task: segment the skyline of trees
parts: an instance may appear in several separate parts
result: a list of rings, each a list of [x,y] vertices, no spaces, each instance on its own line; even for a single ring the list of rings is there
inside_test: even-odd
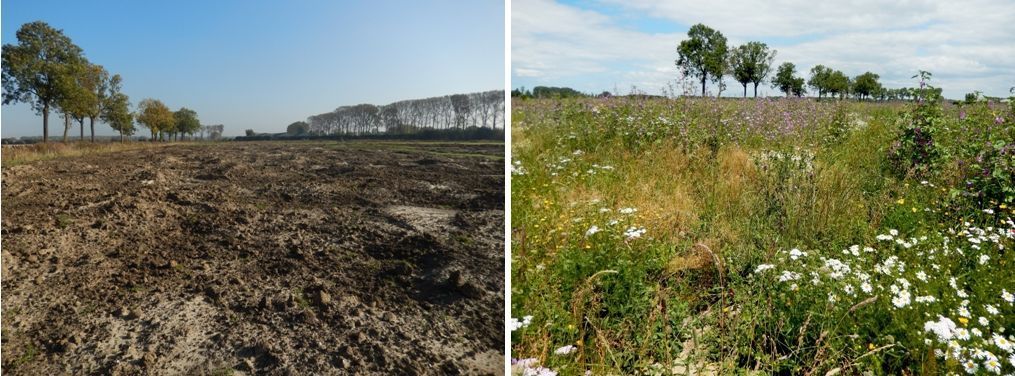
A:
[[[693,77],[701,83],[701,95],[706,96],[706,82],[710,81],[716,84],[718,97],[725,90],[724,75],[728,74],[743,86],[743,97],[747,96],[747,83],[754,83],[755,95],[757,98],[757,87],[768,78],[777,50],[770,50],[764,42],[751,41],[739,46],[726,47],[726,39],[721,32],[699,23],[692,26],[688,31],[688,38],[680,42],[677,48],[678,58],[675,62],[684,77]],[[891,100],[916,98],[909,89],[885,89],[880,82],[880,75],[868,71],[851,78],[842,72],[820,64],[810,68],[810,79],[797,76],[796,65],[787,61],[781,63],[769,81],[772,86],[788,96],[802,97],[807,94],[807,87],[813,88],[819,99],[828,94],[838,96],[840,100],[850,95],[859,100]]]
[[[410,134],[425,130],[462,130],[473,127],[477,128],[504,129],[505,98],[503,91],[494,90],[475,93],[459,94],[400,101],[385,105],[362,104],[340,107],[332,111],[308,117],[306,121],[308,125],[308,133],[322,135],[358,135],[388,133],[393,134]]]
[[[84,140],[85,119],[89,120],[90,141],[95,142],[95,120],[104,122],[120,134],[120,141],[134,133],[134,120],[149,128],[154,136],[168,132],[175,137],[180,133],[192,134],[200,128],[195,112],[181,107],[181,122],[177,124],[166,123],[160,107],[166,107],[159,101],[149,101],[143,109],[139,103],[137,115],[130,111],[131,104],[128,96],[122,92],[122,77],[118,74],[110,74],[103,66],[90,62],[85,56],[84,51],[59,29],[54,28],[43,21],[35,21],[21,25],[16,34],[17,44],[4,44],[2,48],[2,71],[3,105],[27,103],[43,118],[43,143],[49,142],[49,115],[55,111],[64,117],[63,142],[69,142],[69,133],[75,121],[80,127],[80,140]]]

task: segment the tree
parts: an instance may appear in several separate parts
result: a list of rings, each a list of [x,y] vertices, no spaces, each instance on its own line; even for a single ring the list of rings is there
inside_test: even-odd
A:
[[[849,77],[842,72],[837,70],[830,73],[826,83],[826,91],[834,95],[838,95],[841,98],[848,94],[851,83]]]
[[[174,130],[179,133],[191,135],[195,132],[198,131],[201,126],[196,112],[187,108],[183,107],[174,113],[175,126]]]
[[[121,77],[117,74],[110,79],[107,87],[108,91],[106,96],[102,103],[102,109],[100,115],[101,120],[107,123],[112,128],[120,133],[120,141],[123,142],[125,135],[133,135],[135,129],[133,125],[133,115],[130,111],[130,104],[128,96],[120,92],[121,88]]]
[[[759,42],[748,42],[749,60],[753,62],[754,68],[751,79],[754,86],[754,97],[757,98],[757,88],[766,78],[771,72],[772,66],[777,50],[770,50],[766,44]]]
[[[451,95],[451,102],[455,115],[455,127],[459,129],[464,128],[465,119],[470,109],[469,96],[462,94]]]
[[[287,128],[286,132],[290,135],[301,135],[305,134],[309,132],[309,124],[304,121],[298,121],[290,124]]]
[[[3,104],[30,103],[33,109],[43,116],[43,143],[48,142],[48,127],[49,113],[59,100],[65,96],[68,86],[65,81],[72,79],[70,66],[81,60],[82,50],[77,46],[60,30],[54,29],[44,22],[38,21],[22,25],[16,34],[18,45],[5,44],[2,48],[2,70]]]
[[[792,94],[797,84],[797,80],[795,76],[795,65],[790,62],[785,62],[778,67],[776,75],[772,82],[773,86],[785,93],[787,97]],[[800,84],[801,88],[802,84]]]
[[[730,50],[726,50],[724,46],[724,53],[718,58],[717,63],[713,72],[711,81],[717,85],[717,98],[720,97],[722,92],[726,89],[726,85],[723,79],[725,74],[731,71],[729,56]]]
[[[95,120],[100,117],[104,106],[104,102],[108,100],[108,90],[111,83],[109,73],[100,65],[88,64],[81,81],[82,86],[90,93],[90,99],[84,108],[86,114],[90,122],[90,136],[91,142],[95,142]]]
[[[699,78],[702,86],[702,96],[704,96],[706,82],[710,76],[719,78],[714,81],[721,81],[721,77],[725,70],[725,62],[728,51],[726,45],[727,40],[721,33],[702,24],[695,24],[688,32],[688,39],[681,42],[677,49],[678,55],[677,65],[685,76],[691,76]]]
[[[568,87],[555,87],[537,86],[532,90],[531,94],[526,94],[524,90],[520,93],[523,97],[546,98],[577,98],[586,97],[586,95],[578,91]]]
[[[811,77],[808,81],[808,85],[810,86],[818,92],[818,97],[821,98],[825,94],[829,92],[829,85],[832,73],[832,69],[819,64],[810,70]]]
[[[70,63],[66,67],[67,71],[66,75],[59,85],[63,94],[56,102],[56,106],[60,109],[64,116],[65,123],[63,135],[63,142],[68,142],[68,134],[72,124],[72,119],[78,122],[81,130],[80,137],[83,141],[84,131],[84,119],[87,117],[92,106],[96,104],[98,100],[96,96],[83,84],[87,79],[90,64],[82,58]]]
[[[248,137],[252,137],[256,135],[256,132],[252,129],[249,129],[245,130],[245,135]]]
[[[731,48],[730,53],[728,54],[730,70],[731,74],[736,81],[742,84],[743,88],[743,95],[746,99],[747,89],[747,84],[751,82],[751,72],[753,68],[748,61],[746,44],[737,47]]]
[[[860,99],[864,99],[867,97],[871,96],[881,89],[881,85],[878,81],[879,79],[879,75],[869,72],[865,72],[854,79],[854,94]]]
[[[777,51],[769,50],[766,44],[759,42],[751,42],[737,47],[731,50],[728,59],[731,73],[737,81],[743,85],[744,91],[744,97],[746,97],[748,83],[754,83],[754,96],[757,97],[757,87],[771,71],[771,64]]]
[[[136,120],[141,124],[150,130],[153,143],[157,135],[161,135],[167,130],[171,129],[175,123],[173,112],[164,104],[160,101],[155,99],[148,98],[141,101],[138,105]]]
[[[967,93],[965,96],[965,103],[968,104],[972,104],[978,101],[982,94],[983,93],[979,91],[975,91],[971,93]]]
[[[800,77],[794,77],[792,81],[792,86],[791,88],[792,94],[798,97],[802,97],[806,93],[805,82],[804,78]]]

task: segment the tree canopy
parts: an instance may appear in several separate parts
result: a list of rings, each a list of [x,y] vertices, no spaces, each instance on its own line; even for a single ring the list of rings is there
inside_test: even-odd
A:
[[[748,43],[731,49],[729,56],[730,68],[731,73],[736,80],[743,85],[745,98],[747,95],[747,86],[750,82],[754,84],[754,96],[757,97],[757,87],[769,75],[776,52],[775,50],[769,50],[768,46],[761,42],[748,42]]]
[[[677,49],[678,57],[676,64],[686,76],[698,77],[702,86],[702,96],[705,96],[705,84],[710,76],[715,80],[723,75],[727,66],[726,60],[728,52],[726,44],[727,40],[722,33],[702,24],[695,24],[688,32],[688,38],[680,43]]]
[[[788,96],[792,94],[796,83],[795,70],[795,64],[789,62],[785,62],[778,67],[776,75],[772,81],[773,86],[777,88]]]
[[[107,95],[103,103],[100,115],[101,120],[105,122],[112,128],[120,133],[122,142],[124,135],[128,136],[133,135],[135,130],[133,123],[134,114],[130,112],[130,103],[127,95],[120,92],[121,88],[121,77],[118,75],[113,75],[109,82]]]
[[[292,123],[288,126],[286,130],[287,134],[292,135],[300,135],[308,133],[310,129],[310,127],[308,123],[304,121],[297,121]]]
[[[819,64],[811,69],[810,72],[811,76],[807,83],[817,92],[820,99],[823,95],[829,92],[829,86],[832,73],[832,69]]]
[[[172,115],[174,115],[175,124],[174,131],[179,133],[191,135],[200,129],[201,125],[196,112],[185,107],[182,107]]]
[[[149,129],[152,137],[153,142],[158,136],[171,129],[175,126],[175,121],[173,112],[164,104],[160,100],[148,98],[141,101],[138,105],[138,112],[135,119],[143,126]]]
[[[58,102],[75,94],[77,70],[83,59],[81,48],[74,44],[61,30],[55,29],[40,20],[22,25],[16,34],[18,45],[6,44],[2,46],[2,79],[4,104],[29,103],[35,111],[43,116],[43,141],[48,142],[48,121],[49,113]]]
[[[869,72],[865,72],[854,79],[853,84],[853,90],[855,95],[862,99],[876,94],[882,89],[881,85],[878,81],[879,79],[879,75]]]

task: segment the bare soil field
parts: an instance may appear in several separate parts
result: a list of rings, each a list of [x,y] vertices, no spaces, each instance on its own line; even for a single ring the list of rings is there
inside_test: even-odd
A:
[[[489,374],[503,373],[503,242],[504,208],[503,143],[264,142],[179,145],[46,160],[4,168],[2,174],[2,353],[4,374]]]

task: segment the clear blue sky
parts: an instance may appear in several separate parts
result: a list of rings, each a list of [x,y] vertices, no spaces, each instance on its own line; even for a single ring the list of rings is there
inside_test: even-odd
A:
[[[2,5],[2,43],[16,43],[16,30],[23,24],[40,19],[61,30],[85,51],[87,59],[123,76],[123,90],[134,104],[147,97],[160,99],[174,110],[184,106],[195,110],[203,124],[225,124],[226,135],[237,135],[248,129],[264,132],[282,132],[289,123],[345,105],[361,103],[385,104],[398,100],[504,88],[504,4],[500,1],[193,1],[89,1],[3,0]],[[42,135],[42,119],[26,104],[2,107],[2,137]],[[51,118],[50,134],[62,134],[62,120]],[[103,123],[96,133],[113,135],[114,131]]]

